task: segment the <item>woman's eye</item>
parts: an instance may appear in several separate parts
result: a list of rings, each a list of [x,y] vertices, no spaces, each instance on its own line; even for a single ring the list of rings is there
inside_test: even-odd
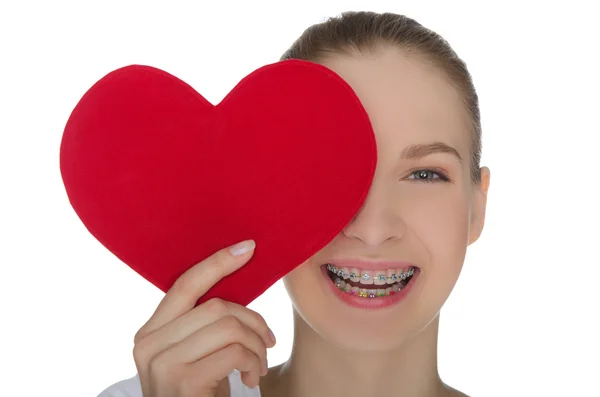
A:
[[[413,179],[418,181],[429,182],[440,182],[449,180],[447,176],[441,171],[436,171],[429,169],[420,169],[422,170],[417,170],[411,173],[408,179]]]

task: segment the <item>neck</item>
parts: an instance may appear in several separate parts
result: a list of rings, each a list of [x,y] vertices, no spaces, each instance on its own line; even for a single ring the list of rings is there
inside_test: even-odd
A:
[[[288,361],[277,369],[276,394],[292,397],[314,397],[325,396],[329,397],[376,396],[429,397],[444,395],[446,389],[439,376],[437,368],[437,343],[439,320],[439,315],[423,330],[415,337],[396,348],[372,353],[347,350],[330,344],[314,331],[295,311],[294,314],[295,336],[291,355]]]

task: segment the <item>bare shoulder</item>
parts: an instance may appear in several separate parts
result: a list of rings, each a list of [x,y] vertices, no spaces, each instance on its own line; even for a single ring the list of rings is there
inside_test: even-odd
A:
[[[285,386],[282,382],[282,374],[285,368],[285,363],[269,368],[269,371],[267,375],[261,378],[260,383],[260,388],[261,396],[264,397],[282,396],[287,394],[286,391]]]
[[[228,377],[226,377],[220,381],[216,392],[216,397],[230,397],[230,388],[229,381]]]
[[[471,397],[466,394],[462,392],[447,385],[443,385],[445,386],[445,393],[442,395],[445,397]]]

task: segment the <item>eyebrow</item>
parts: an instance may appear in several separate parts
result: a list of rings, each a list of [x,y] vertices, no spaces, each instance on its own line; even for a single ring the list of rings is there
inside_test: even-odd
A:
[[[422,144],[417,144],[411,145],[404,149],[401,156],[402,159],[407,159],[412,160],[417,159],[436,153],[448,153],[454,156],[461,162],[464,161],[456,149],[442,142],[432,142],[434,143]]]

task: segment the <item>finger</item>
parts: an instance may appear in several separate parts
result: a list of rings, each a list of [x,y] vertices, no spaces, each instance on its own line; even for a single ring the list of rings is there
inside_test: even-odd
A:
[[[195,308],[150,334],[145,339],[138,343],[145,345],[145,348],[151,350],[146,353],[152,355],[170,347],[181,341],[200,329],[218,321],[223,318],[229,316],[235,317],[262,338],[264,345],[269,348],[274,346],[275,342],[270,335],[270,330],[266,322],[262,316],[254,311],[238,304],[214,298]]]
[[[235,317],[231,316],[227,316],[202,328],[180,342],[161,352],[157,357],[161,362],[172,363],[192,363],[210,355],[233,344],[240,344],[258,356],[263,368],[267,368],[267,364],[266,347],[261,338],[253,331]]]
[[[210,355],[199,361],[192,363],[186,367],[186,371],[189,371],[186,378],[199,381],[203,379],[213,379],[217,382],[225,378],[235,369],[239,370],[242,374],[242,379],[245,385],[251,388],[258,387],[262,370],[260,360],[258,356],[240,344],[233,344]]]
[[[174,284],[166,294],[151,317],[137,334],[144,334],[152,332],[195,307],[197,301],[215,284],[221,279],[243,266],[251,257],[255,248],[255,241],[247,240],[217,252],[191,268],[178,278]]]

